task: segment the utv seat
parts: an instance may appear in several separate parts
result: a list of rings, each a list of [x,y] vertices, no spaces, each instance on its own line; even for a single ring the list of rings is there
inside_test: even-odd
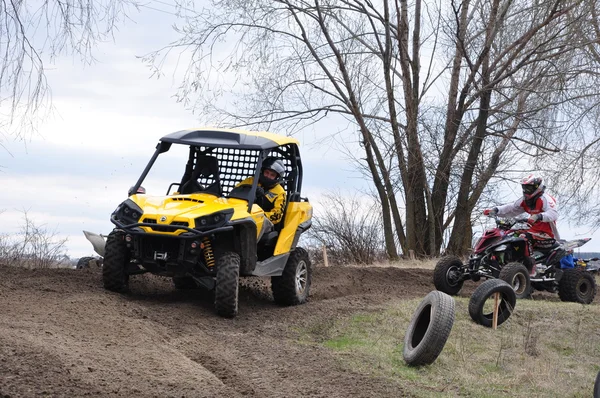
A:
[[[196,192],[204,192],[211,193],[219,197],[222,196],[222,190],[220,182],[218,161],[217,157],[202,155],[197,158],[195,167],[188,181],[183,184],[181,191],[182,194],[190,194]],[[202,179],[212,181],[207,187],[200,184],[199,179]]]

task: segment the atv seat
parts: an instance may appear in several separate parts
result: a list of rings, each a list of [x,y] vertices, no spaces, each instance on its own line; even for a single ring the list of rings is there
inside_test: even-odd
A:
[[[214,194],[219,197],[222,196],[222,192],[219,175],[218,159],[213,156],[200,155],[196,160],[196,165],[188,181],[183,184],[181,191],[182,194],[188,194],[196,192],[205,192]],[[210,183],[208,186],[203,186],[200,182]]]

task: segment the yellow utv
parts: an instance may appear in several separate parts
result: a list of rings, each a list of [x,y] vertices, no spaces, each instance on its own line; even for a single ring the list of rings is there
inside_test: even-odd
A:
[[[269,133],[229,129],[202,128],[175,132],[161,138],[152,157],[136,183],[128,190],[129,197],[117,207],[110,217],[115,227],[106,240],[103,270],[103,284],[107,290],[122,292],[128,291],[129,276],[147,272],[172,278],[175,288],[184,289],[200,287],[213,290],[216,312],[223,317],[234,317],[238,310],[238,285],[240,277],[270,277],[273,296],[276,304],[293,305],[305,303],[309,295],[312,273],[311,264],[306,251],[297,246],[300,235],[311,227],[312,207],[307,198],[301,197],[302,166],[297,139]],[[254,202],[262,163],[267,157],[280,159],[286,167],[281,184],[286,192],[283,219],[269,232],[261,234],[264,218],[264,210]],[[160,159],[176,148],[181,152],[164,162],[167,172],[153,172]],[[145,181],[150,176],[155,177],[157,189],[166,189],[166,195],[155,195]],[[169,183],[172,173],[181,173],[181,179]],[[254,177],[251,185],[237,185],[250,177]]]

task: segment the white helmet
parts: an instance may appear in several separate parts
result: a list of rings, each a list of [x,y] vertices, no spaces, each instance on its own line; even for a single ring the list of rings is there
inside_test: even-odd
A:
[[[544,187],[542,184],[543,181],[542,178],[534,174],[530,174],[521,180],[521,184],[524,197],[527,201],[535,198],[542,193],[543,193]]]

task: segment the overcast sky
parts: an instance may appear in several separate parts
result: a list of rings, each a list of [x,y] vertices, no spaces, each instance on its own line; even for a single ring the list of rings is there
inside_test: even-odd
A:
[[[46,76],[51,87],[55,113],[39,127],[39,132],[25,143],[5,141],[6,150],[0,149],[0,212],[0,234],[14,234],[23,223],[23,211],[37,224],[68,238],[67,247],[69,255],[74,258],[94,254],[90,243],[85,238],[81,230],[107,234],[112,228],[109,217],[114,208],[127,197],[127,189],[133,185],[149,160],[160,137],[182,129],[199,127],[198,119],[172,98],[179,82],[169,74],[159,79],[151,78],[150,70],[137,57],[177,39],[171,27],[176,18],[171,14],[143,7],[140,13],[131,13],[131,19],[115,33],[114,42],[101,43],[94,51],[96,62],[92,65],[84,65],[70,56],[59,57],[53,64],[46,64]],[[317,141],[323,132],[308,131],[299,135],[305,171],[302,193],[314,201],[325,191],[338,188],[345,192],[365,190],[368,186],[340,153]],[[574,231],[559,223],[564,239],[581,237],[587,230]],[[596,233],[593,240],[585,246],[586,251],[600,251],[600,233]],[[164,3],[151,3],[153,8],[173,11]],[[166,65],[165,71],[172,71],[174,65]],[[179,172],[172,181],[180,179]]]

